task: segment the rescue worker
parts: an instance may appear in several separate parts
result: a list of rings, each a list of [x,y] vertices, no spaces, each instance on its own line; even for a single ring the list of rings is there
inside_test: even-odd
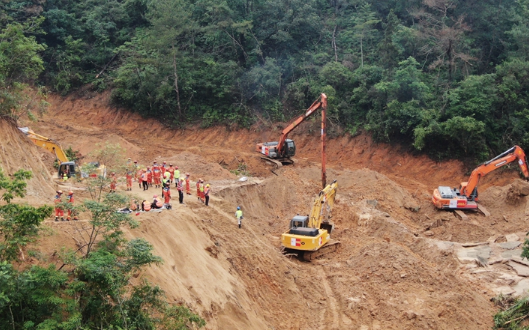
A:
[[[111,172],[111,178],[110,189],[110,193],[114,193],[116,192],[117,184],[117,177],[115,173],[116,172]]]
[[[126,174],[126,189],[127,191],[131,191],[132,189],[132,171],[128,170]]]
[[[161,201],[162,200],[159,200],[157,195],[153,195],[153,201],[151,205],[151,208],[157,209],[162,208],[163,204]]]
[[[151,203],[146,200],[145,199],[142,203],[142,211],[143,211],[147,212],[151,210]]]
[[[163,174],[165,177],[165,174],[167,170],[167,168],[166,161],[164,161],[161,167],[162,176]]]
[[[170,201],[171,199],[170,187],[168,186],[163,188],[164,206],[167,209],[171,209]]]
[[[71,219],[72,213],[73,215],[73,220],[75,220],[77,221],[78,219],[76,215],[76,211],[72,208],[68,208],[67,213],[67,221],[70,221]],[[73,208],[74,199],[73,195],[73,191],[69,191],[68,193],[67,200],[71,205]]]
[[[178,170],[178,166],[173,167],[175,168],[174,172],[174,176],[178,181],[180,178],[180,171]],[[176,184],[179,182],[175,181],[175,185]]]
[[[56,190],[56,195],[54,199],[55,207],[55,221],[58,221],[59,216],[61,217],[61,221],[65,221],[64,216],[64,211],[60,205],[58,205],[62,202],[61,197],[62,199],[62,193],[64,193],[60,190]]]
[[[156,188],[162,187],[161,186],[161,172],[159,167],[157,166],[153,166],[153,176],[155,187]]]
[[[186,193],[187,195],[191,195],[190,190],[191,189],[190,184],[190,174],[188,173],[184,174],[186,175],[185,179],[186,189]]]
[[[139,184],[139,188],[142,188],[142,180],[143,170],[139,169],[138,169],[136,173],[136,178]]]
[[[173,182],[178,183],[175,181],[173,181],[175,176],[174,174],[175,170],[172,164],[169,164],[169,166],[167,170],[166,171],[170,173],[170,178],[171,182]]]
[[[238,226],[240,229],[242,224],[241,220],[243,219],[243,213],[239,205],[237,208],[237,212],[236,210],[235,215],[238,221]]]
[[[63,175],[63,182],[66,182],[68,180],[68,176],[67,172],[64,172]]]
[[[147,170],[147,182],[149,187],[152,187],[153,177],[151,169],[151,167],[148,167]]]
[[[210,184],[207,184],[205,188],[204,188],[205,204],[207,207],[209,202],[209,197],[211,189],[210,188]]]
[[[132,199],[130,205],[130,209],[131,211],[135,211],[139,210],[140,207],[137,201],[138,200]]]
[[[145,168],[142,172],[141,177],[143,188],[144,191],[149,189],[148,185],[147,171]]]
[[[200,183],[202,179],[199,179],[196,183],[197,195],[197,199],[200,200]]]
[[[205,201],[204,190],[205,186],[204,188],[204,182],[201,178],[199,187],[200,197],[200,201],[204,203]]]
[[[183,200],[184,196],[183,191],[183,184],[184,180],[183,178],[177,179],[179,178],[175,179],[178,181],[177,186],[176,185],[178,191],[179,197],[179,203],[182,204],[183,204]]]

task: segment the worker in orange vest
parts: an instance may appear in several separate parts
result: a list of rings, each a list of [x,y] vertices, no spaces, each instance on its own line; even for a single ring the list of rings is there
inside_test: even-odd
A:
[[[157,195],[153,195],[153,201],[151,205],[151,208],[155,208],[157,209],[162,208],[163,204],[161,200],[160,199],[159,200]]]
[[[62,193],[64,193],[60,190],[56,190],[56,195],[54,199],[55,207],[55,221],[58,221],[59,216],[61,217],[61,221],[65,221],[64,216],[64,211],[60,205],[59,205],[62,201]]]
[[[131,170],[127,170],[126,177],[126,189],[127,191],[131,191],[132,189],[132,172]]]
[[[153,176],[154,180],[155,188],[159,188],[161,185],[161,172],[159,167],[157,166],[153,166]]]
[[[191,195],[190,190],[191,189],[190,184],[190,174],[188,173],[184,174],[186,175],[185,179],[186,189],[186,193],[187,195]]]
[[[143,188],[144,192],[146,190],[148,190],[148,182],[147,171],[145,168],[142,172],[141,177]]]
[[[172,164],[169,164],[169,166],[167,170],[170,174],[170,180],[172,183],[174,179],[174,172],[175,170]],[[177,183],[175,180],[174,182]]]
[[[147,212],[151,210],[151,203],[146,200],[145,199],[142,203],[142,211],[143,211]]]
[[[165,177],[165,174],[167,170],[167,166],[166,161],[164,161],[161,167],[162,176],[163,174]]]
[[[153,174],[151,170],[151,167],[147,167],[147,182],[149,187],[153,186],[152,185],[153,179]]]
[[[142,188],[142,177],[143,171],[142,169],[138,169],[136,173],[136,178],[139,184],[139,188]]]
[[[205,204],[207,206],[208,206],[210,193],[211,192],[210,185],[211,184],[207,184],[205,188],[204,188]]]
[[[182,204],[183,204],[183,197],[184,199],[183,188],[184,190],[183,185],[184,180],[183,178],[179,178],[181,179],[176,178],[177,181],[178,179],[177,188],[179,196],[179,203]]]
[[[67,220],[70,221],[71,219],[72,214],[74,214],[73,219],[74,220],[78,220],[75,210],[72,208],[68,208],[67,213]],[[73,195],[73,191],[69,191],[68,193],[67,200],[71,205],[73,208],[74,199]]]

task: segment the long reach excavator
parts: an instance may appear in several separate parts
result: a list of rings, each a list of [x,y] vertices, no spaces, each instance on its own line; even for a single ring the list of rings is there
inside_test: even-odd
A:
[[[523,150],[519,146],[515,146],[510,149],[490,160],[482,164],[473,170],[467,182],[462,182],[458,189],[445,186],[440,186],[434,190],[432,200],[433,204],[439,209],[456,210],[475,210],[479,208],[478,202],[478,184],[481,178],[487,174],[497,169],[514,161],[517,161],[525,178],[529,178],[526,156]]]
[[[293,164],[291,157],[295,156],[296,148],[294,141],[287,138],[288,134],[320,108],[322,109],[322,135],[324,131],[325,113],[327,106],[327,97],[323,92],[320,97],[306,110],[304,114],[290,122],[290,123],[282,132],[279,141],[259,143],[256,146],[256,151],[264,155],[263,159],[276,164],[278,167],[284,165]]]

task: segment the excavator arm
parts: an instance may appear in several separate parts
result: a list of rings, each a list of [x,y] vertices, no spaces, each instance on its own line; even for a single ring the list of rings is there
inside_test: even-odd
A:
[[[285,128],[283,130],[281,134],[279,142],[277,147],[278,151],[278,155],[283,155],[284,153],[285,143],[289,133],[309,117],[317,110],[321,108],[325,111],[327,107],[327,98],[326,94],[322,93],[318,99],[306,110],[304,114],[294,120]]]
[[[37,134],[31,130],[27,127],[23,127],[18,129],[25,134],[34,144],[47,150],[55,154],[60,163],[69,162],[68,158],[62,148],[57,143],[50,139],[41,135]]]
[[[313,202],[313,206],[310,213],[308,227],[311,228],[320,228],[323,222],[328,222],[331,215],[331,211],[334,205],[338,185],[335,179],[331,184],[328,185],[322,190],[320,192]]]
[[[505,165],[517,160],[520,167],[526,179],[529,177],[529,172],[526,161],[526,156],[524,152],[520,147],[516,145],[510,149],[490,160],[482,164],[473,170],[467,182],[461,183],[460,194],[465,196],[471,200],[475,200],[477,196],[477,190],[476,188],[481,178],[487,174]]]

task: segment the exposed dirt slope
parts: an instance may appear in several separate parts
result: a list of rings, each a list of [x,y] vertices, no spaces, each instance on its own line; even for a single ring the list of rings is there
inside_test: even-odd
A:
[[[128,231],[128,235],[146,237],[166,263],[150,268],[143,275],[162,286],[171,300],[189,305],[207,320],[209,329],[489,329],[495,309],[489,299],[496,295],[495,277],[485,278],[475,275],[473,267],[460,261],[456,247],[467,242],[482,242],[526,230],[526,197],[521,197],[511,204],[501,202],[508,198],[510,186],[517,174],[509,171],[488,175],[480,193],[481,201],[493,215],[488,218],[475,214],[467,221],[458,220],[451,213],[436,211],[430,201],[432,190],[439,185],[456,185],[466,177],[459,162],[437,163],[425,157],[415,157],[389,145],[374,144],[365,136],[336,138],[328,141],[329,180],[338,179],[339,191],[333,217],[337,227],[332,236],[342,242],[339,252],[309,263],[287,258],[280,253],[279,238],[292,215],[308,213],[311,202],[321,185],[321,174],[319,168],[319,136],[301,133],[312,125],[308,123],[293,135],[298,147],[297,164],[272,172],[253,150],[255,143],[278,138],[279,130],[271,132],[261,129],[231,131],[221,128],[170,131],[157,122],[123,111],[109,108],[106,95],[91,95],[85,99],[51,97],[51,110],[37,123],[31,124],[33,129],[87,155],[99,143],[118,142],[127,149],[128,156],[136,158],[143,164],[164,160],[177,164],[182,172],[190,172],[193,182],[200,177],[211,183],[213,190],[211,206],[206,207],[193,196],[186,196],[184,206],[173,203],[175,209],[158,213],[142,213],[136,217],[143,223],[139,229]],[[60,244],[73,246],[75,234],[84,222],[50,224],[56,231],[52,245],[49,239],[41,244],[42,252],[49,254]],[[254,176],[241,183],[228,169],[236,169],[242,162]],[[237,228],[233,214],[237,205],[241,205],[245,213],[242,230]],[[132,193],[141,199],[152,199],[153,189],[143,192],[135,184]]]
[[[19,169],[29,170],[33,173],[33,177],[28,183],[26,200],[31,200],[32,203],[46,203],[42,200],[53,194],[54,190],[51,181],[51,176],[42,160],[43,159],[48,159],[52,161],[54,157],[45,150],[36,146],[21,132],[16,127],[13,123],[4,120],[0,120],[0,141],[1,139],[0,165],[6,174],[11,175]]]

